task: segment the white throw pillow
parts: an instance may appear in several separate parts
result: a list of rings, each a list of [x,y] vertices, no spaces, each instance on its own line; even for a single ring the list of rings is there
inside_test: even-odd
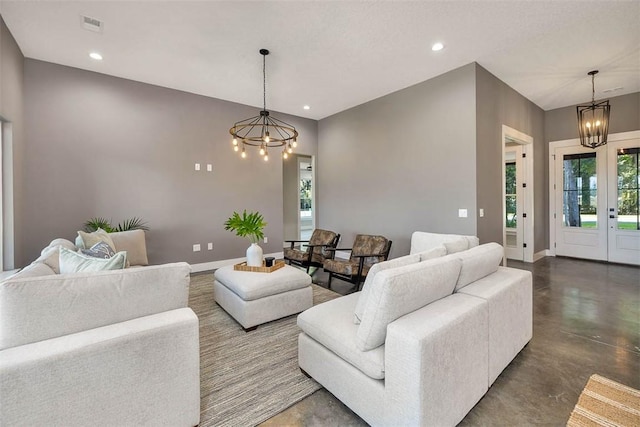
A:
[[[85,255],[60,247],[59,260],[60,274],[64,274],[80,272],[94,272],[99,271],[123,269],[126,263],[126,252],[118,252],[113,257],[106,259],[97,258]]]
[[[363,312],[370,294],[371,284],[378,272],[407,265],[418,263],[421,259],[419,254],[412,255],[409,255],[377,263],[372,266],[367,274],[363,288],[354,311],[354,323],[359,324],[361,323]]]
[[[477,246],[466,251],[453,255],[462,261],[462,267],[455,289],[456,291],[496,271],[503,259],[504,255],[504,249],[499,243],[489,243],[483,245]]]
[[[78,235],[79,235],[82,241],[83,245],[78,245],[76,239],[76,246],[81,249],[86,249],[90,248],[97,243],[101,241],[105,242],[116,252],[116,247],[112,239],[108,233],[99,227],[96,232],[89,233],[82,231],[78,231]]]
[[[461,237],[461,238],[447,242],[443,243],[443,244],[447,251],[447,254],[450,254],[464,251],[469,249],[469,241],[465,237]]]
[[[358,328],[356,344],[359,350],[364,351],[372,350],[384,344],[389,323],[432,302],[452,294],[461,268],[462,262],[456,257],[442,257],[393,269],[386,270],[378,273],[371,284],[371,293],[367,301],[362,320]]]
[[[419,256],[420,254],[420,260],[421,262],[440,257],[447,255],[447,251],[444,245],[441,245],[426,251],[418,253]]]

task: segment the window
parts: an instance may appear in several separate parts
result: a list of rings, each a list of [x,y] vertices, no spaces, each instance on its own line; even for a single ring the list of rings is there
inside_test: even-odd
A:
[[[630,149],[619,149],[617,155],[617,208],[618,212],[617,221],[617,229],[640,230],[640,218],[639,199],[640,187],[639,164],[639,158],[640,148],[632,148]]]
[[[516,174],[516,162],[505,162],[505,199],[506,213],[505,224],[507,228],[516,228],[517,224],[517,217]]]
[[[596,164],[596,153],[586,153],[582,154],[563,155],[563,226],[570,227],[593,228],[597,228],[597,187]]]

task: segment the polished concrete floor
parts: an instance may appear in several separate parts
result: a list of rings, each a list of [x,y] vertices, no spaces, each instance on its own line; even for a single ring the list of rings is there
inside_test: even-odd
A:
[[[596,373],[640,390],[640,268],[627,266],[548,256],[532,265],[509,260],[508,266],[532,271],[534,287],[534,334],[532,340],[503,372],[486,394],[459,425],[485,426],[490,425],[520,426],[527,425],[564,426],[589,376]],[[328,392],[321,389],[263,424],[265,426],[359,426],[367,424]],[[341,293],[349,292],[349,285],[335,280],[331,287]],[[314,282],[326,285],[327,276],[319,271],[314,277]]]

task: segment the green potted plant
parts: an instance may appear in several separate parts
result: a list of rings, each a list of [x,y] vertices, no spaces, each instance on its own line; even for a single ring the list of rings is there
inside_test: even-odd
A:
[[[256,267],[262,266],[263,262],[263,253],[262,249],[257,243],[264,238],[263,230],[267,224],[264,220],[263,216],[258,212],[253,212],[247,213],[245,209],[241,215],[234,211],[233,214],[224,224],[226,230],[235,232],[237,236],[248,238],[251,242],[251,246],[246,250],[247,262],[247,266]]]

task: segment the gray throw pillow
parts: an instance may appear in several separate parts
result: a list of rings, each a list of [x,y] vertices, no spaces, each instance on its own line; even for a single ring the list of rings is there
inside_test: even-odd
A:
[[[106,242],[100,241],[92,246],[90,249],[79,249],[82,254],[97,258],[105,259],[109,259],[115,255],[115,251]]]

